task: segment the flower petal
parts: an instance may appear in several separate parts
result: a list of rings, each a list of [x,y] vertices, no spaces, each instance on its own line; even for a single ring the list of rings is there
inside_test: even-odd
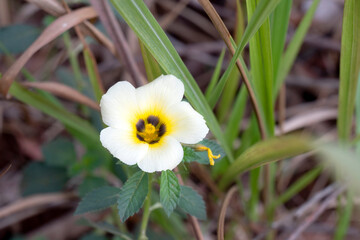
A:
[[[139,168],[146,172],[150,172],[167,170],[171,170],[177,166],[182,160],[183,156],[183,149],[180,143],[175,139],[169,136],[165,136],[159,144],[154,144],[154,146],[150,146],[146,155],[138,164]]]
[[[179,79],[172,75],[162,75],[150,83],[136,89],[136,95],[139,107],[141,112],[156,109],[163,109],[174,104],[178,103],[182,100],[184,93],[184,85]]]
[[[131,121],[130,119],[134,117],[138,110],[136,98],[135,89],[129,82],[125,81],[118,82],[109,89],[106,94],[103,95],[100,104],[102,117],[105,124],[114,128],[123,129],[128,129]]]
[[[132,135],[132,131],[120,129],[116,129],[111,127],[107,127],[101,131],[100,136],[100,140],[103,146],[109,150],[112,155],[120,160],[126,164],[131,165],[135,164],[140,161],[144,158],[148,151],[148,144],[138,142],[133,138],[137,138]]]
[[[174,105],[166,110],[166,113],[169,119],[173,120],[173,129],[170,135],[182,143],[189,144],[195,144],[199,142],[205,138],[209,130],[203,117],[203,116],[196,112],[188,102],[183,101],[175,105]]]

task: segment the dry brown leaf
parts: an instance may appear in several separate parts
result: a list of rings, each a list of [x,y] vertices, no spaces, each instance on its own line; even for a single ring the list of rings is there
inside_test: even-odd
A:
[[[31,87],[43,90],[51,93],[57,96],[64,98],[68,100],[77,102],[88,106],[98,111],[100,110],[100,108],[98,104],[94,101],[79,92],[72,88],[62,84],[54,82],[26,82],[22,84],[27,87]]]
[[[82,22],[87,19],[93,18],[98,15],[92,7],[85,7],[68,14],[64,15],[60,17],[47,27],[37,39],[17,60],[6,72],[0,80],[0,93],[6,96],[11,85],[15,78],[23,67],[27,62],[37,51],[60,35],[74,26]]]
[[[84,21],[83,25],[79,26],[82,27],[85,34],[90,36],[109,49],[110,52],[118,58],[120,59],[116,52],[114,44],[100,31],[92,24],[88,21]],[[67,13],[65,8],[56,0],[26,0],[30,3],[32,3],[51,15],[58,17]]]

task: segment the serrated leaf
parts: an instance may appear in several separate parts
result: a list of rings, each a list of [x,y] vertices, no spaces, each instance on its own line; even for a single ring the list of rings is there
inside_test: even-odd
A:
[[[146,173],[139,171],[129,178],[121,189],[119,197],[117,202],[118,206],[119,215],[122,222],[126,221],[129,217],[135,214],[142,206],[148,192],[148,177]]]
[[[160,196],[160,201],[167,215],[170,216],[173,211],[176,207],[179,201],[180,195],[180,191],[181,191],[179,183],[175,173],[170,170],[166,170],[168,171],[163,171],[161,175]]]
[[[115,204],[119,195],[121,189],[117,188],[108,186],[105,186],[94,190],[89,193],[82,199],[77,208],[75,212],[75,215],[91,212],[99,211],[107,208]]]
[[[198,156],[195,151],[191,148],[189,147],[183,146],[184,153],[183,160],[185,162],[191,162],[196,161],[198,160]]]
[[[50,166],[65,167],[69,167],[76,159],[76,155],[74,147],[72,142],[69,140],[65,138],[58,138],[42,146],[42,152],[45,159],[45,162]]]
[[[196,217],[201,220],[205,220],[206,218],[206,207],[202,197],[194,190],[190,187],[186,186],[181,186],[181,193],[179,203],[179,207],[187,213],[191,215]]]
[[[44,163],[31,163],[25,167],[23,173],[23,177],[21,185],[22,187],[22,195],[26,196],[34,194],[56,192],[61,191],[64,187],[68,179],[65,168],[56,167],[48,166]]]

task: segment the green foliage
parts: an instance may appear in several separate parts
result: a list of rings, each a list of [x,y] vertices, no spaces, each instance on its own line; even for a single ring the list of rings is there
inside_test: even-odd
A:
[[[178,203],[180,196],[180,186],[177,178],[174,172],[170,170],[166,170],[161,173],[160,197],[160,201],[167,215],[170,216],[173,211],[176,207]]]
[[[113,187],[108,186],[104,186],[104,187],[99,188],[92,191],[87,194],[80,202],[75,212],[75,215],[77,215],[90,212],[94,212],[102,210],[107,208],[115,204],[119,196],[120,190],[120,189]]]
[[[126,221],[126,219],[138,212],[142,206],[148,192],[148,176],[145,172],[139,171],[129,178],[121,189],[117,203],[118,210],[120,217],[121,221]]]
[[[31,163],[25,167],[23,171],[23,178],[21,183],[22,195],[26,196],[34,194],[46,193],[55,192],[61,191],[64,187],[68,179],[65,168],[55,167],[49,166],[44,163]]]
[[[205,203],[200,195],[194,190],[190,187],[186,186],[181,186],[181,194],[178,206],[187,213],[191,215],[196,217],[201,220],[205,220],[206,218],[206,210]]]
[[[268,17],[259,29],[250,40],[249,44],[250,52],[250,56],[252,80],[254,91],[259,104],[261,117],[264,121],[267,134],[267,136],[272,136],[274,129],[274,121],[273,92],[273,69],[272,54],[271,41],[268,40],[271,39],[270,30],[270,23]],[[248,16],[250,22],[252,17],[254,13],[257,9],[259,0],[248,0],[247,2]]]
[[[339,99],[339,105],[338,120],[337,124],[339,137],[343,140],[348,140],[350,135],[353,116],[357,85],[360,68],[360,28],[359,30],[360,22],[360,2],[356,0],[349,0],[345,2],[343,25],[342,40],[340,63],[340,76]]]
[[[2,48],[6,48],[9,53],[14,54],[18,54],[24,52],[36,39],[40,34],[40,28],[29,25],[23,24],[15,24],[17,25],[12,25],[0,28],[0,45],[3,45],[0,49],[0,54],[4,54]]]
[[[69,140],[65,138],[60,137],[48,143],[47,143],[42,146],[42,152],[45,159],[45,161],[49,166],[62,167],[68,167],[73,163],[74,163],[76,159],[76,155],[74,147],[72,142]]]
[[[320,0],[314,0],[310,8],[302,20],[300,24],[288,46],[280,62],[279,68],[276,69],[277,73],[275,86],[275,93],[279,91],[281,85],[284,81],[290,70],[294,62],[299,51],[306,34],[310,26]],[[274,97],[277,95],[275,94]]]
[[[89,176],[85,177],[81,184],[78,187],[78,193],[80,197],[83,197],[88,193],[93,190],[104,186],[107,185],[107,181],[104,178],[92,176]]]
[[[222,178],[219,184],[221,188],[225,188],[237,176],[247,170],[254,168],[282,159],[298,155],[305,152],[312,150],[311,139],[303,136],[288,135],[290,136],[283,136],[269,139],[255,144],[249,148],[236,159],[229,167]]]

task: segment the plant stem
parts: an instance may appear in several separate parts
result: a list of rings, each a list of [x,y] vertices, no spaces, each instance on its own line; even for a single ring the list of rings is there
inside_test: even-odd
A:
[[[140,234],[138,240],[148,240],[147,236],[146,235],[146,231],[149,219],[150,213],[151,199],[152,185],[152,181],[153,175],[154,174],[150,173],[148,175],[148,192],[144,205],[143,215],[141,225]]]

